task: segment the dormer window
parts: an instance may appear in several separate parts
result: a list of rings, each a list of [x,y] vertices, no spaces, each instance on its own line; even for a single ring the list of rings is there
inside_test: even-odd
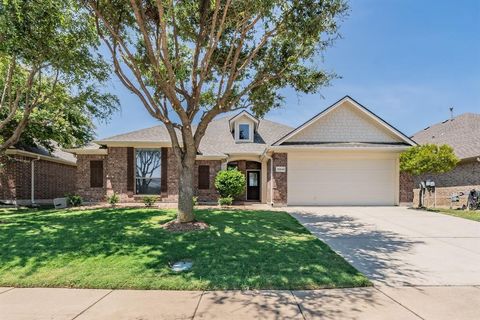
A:
[[[230,119],[229,120],[230,131],[232,132],[234,138],[237,143],[254,142],[254,136],[259,124],[259,120],[247,112],[243,111],[238,114]]]
[[[241,123],[243,124],[239,124],[238,136],[238,140],[245,141],[251,140],[250,139],[250,126],[249,124],[245,124]]]

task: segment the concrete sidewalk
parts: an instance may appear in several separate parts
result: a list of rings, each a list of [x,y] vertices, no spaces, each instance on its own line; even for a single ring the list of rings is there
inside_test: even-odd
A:
[[[119,319],[308,319],[400,319],[404,320],[413,319],[480,319],[480,287],[470,286],[446,287],[403,287],[395,288],[382,286],[378,288],[334,289],[306,291],[179,291],[135,290],[54,289],[50,288],[0,288],[0,320],[34,319]]]

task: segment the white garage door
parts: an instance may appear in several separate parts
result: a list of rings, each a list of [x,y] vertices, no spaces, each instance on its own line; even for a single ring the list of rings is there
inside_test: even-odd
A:
[[[394,205],[396,201],[397,180],[396,167],[396,159],[383,156],[342,154],[336,155],[332,153],[288,153],[288,205]]]

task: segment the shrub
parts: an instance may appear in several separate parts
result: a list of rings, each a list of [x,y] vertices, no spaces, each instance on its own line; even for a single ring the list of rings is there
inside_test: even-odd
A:
[[[192,199],[193,203],[193,206],[197,206],[198,204],[198,197],[196,196],[195,195]]]
[[[236,169],[221,170],[217,175],[215,181],[215,186],[219,193],[222,198],[234,198],[244,193],[246,185],[246,180],[244,174],[239,171],[235,168]]]
[[[232,205],[233,201],[233,198],[231,197],[222,197],[218,199],[218,204],[221,206],[227,206]]]
[[[68,194],[66,195],[67,199],[67,204],[70,206],[76,207],[81,205],[83,201],[82,197],[78,195],[74,194]]]
[[[118,195],[114,192],[111,196],[107,197],[107,202],[113,207],[115,207],[117,203],[118,203],[120,199]]]
[[[143,201],[146,207],[152,207],[157,199],[157,197],[155,196],[144,196],[143,199]]]

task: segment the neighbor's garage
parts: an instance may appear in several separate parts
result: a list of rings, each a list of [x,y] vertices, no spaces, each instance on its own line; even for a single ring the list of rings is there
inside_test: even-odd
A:
[[[377,153],[356,151],[346,152],[288,152],[288,205],[398,205],[398,153]]]

